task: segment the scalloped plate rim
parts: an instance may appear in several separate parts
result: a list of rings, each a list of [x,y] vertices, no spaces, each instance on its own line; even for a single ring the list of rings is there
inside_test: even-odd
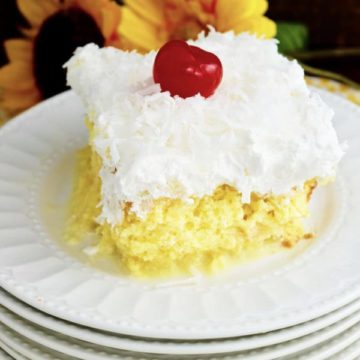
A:
[[[151,327],[142,327],[134,324],[126,326],[108,322],[104,325],[103,321],[99,321],[88,318],[88,319],[66,313],[43,302],[39,302],[33,295],[29,295],[21,290],[17,289],[12,281],[9,282],[1,281],[4,288],[11,294],[32,306],[57,317],[70,321],[92,327],[139,336],[139,328],[142,336],[161,338],[170,330],[165,326]],[[360,283],[358,277],[352,285],[347,284],[347,291],[342,292],[339,296],[312,304],[307,310],[301,313],[297,313],[296,316],[291,316],[285,312],[277,320],[276,326],[272,321],[275,319],[270,319],[266,325],[262,324],[259,328],[260,332],[270,331],[304,322],[323,315],[346,304],[360,296]],[[239,336],[239,324],[233,324],[232,326],[228,326],[227,331],[222,330],[221,335],[214,331],[206,330],[206,335],[203,328],[196,329],[184,326],[180,329],[176,329],[170,338],[177,339],[201,339],[217,337],[222,337]],[[28,116],[57,102],[66,100],[69,96],[73,96],[71,92],[65,92],[40,104],[18,116],[19,117],[3,127],[0,132],[0,136],[18,126],[23,122],[26,121]],[[359,109],[354,105],[340,97],[323,90],[315,90],[325,95],[328,99],[332,99],[340,104],[344,107],[356,112],[360,113]],[[254,334],[253,330],[240,330],[241,335]]]

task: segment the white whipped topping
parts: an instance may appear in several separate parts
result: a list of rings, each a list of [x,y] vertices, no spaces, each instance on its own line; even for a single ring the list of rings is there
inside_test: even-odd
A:
[[[68,72],[68,82],[83,101],[96,132],[92,145],[103,161],[100,173],[102,181],[102,213],[100,220],[114,224],[122,221],[123,202],[131,202],[133,211],[140,217],[144,217],[151,206],[152,200],[160,197],[177,198],[190,202],[192,196],[200,197],[212,193],[217,186],[228,183],[241,191],[244,201],[249,202],[251,192],[282,194],[290,192],[293,187],[302,186],[307,179],[333,177],[343,152],[331,122],[334,113],[317,94],[311,93],[305,83],[303,70],[296,61],[290,61],[278,54],[276,41],[260,39],[248,34],[235,35],[231,32],[221,34],[212,30],[207,37],[202,36],[191,43],[216,54],[221,60],[223,67],[223,80],[214,95],[206,99],[199,95],[185,99],[170,96],[167,92],[160,92],[159,86],[152,81],[152,68],[156,52],[145,55],[108,48],[100,49],[93,43],[79,49],[66,65]]]

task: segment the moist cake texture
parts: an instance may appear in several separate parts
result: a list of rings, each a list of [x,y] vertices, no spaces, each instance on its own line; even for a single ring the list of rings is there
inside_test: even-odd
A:
[[[206,99],[199,95],[184,99],[162,91],[152,78],[152,68],[156,52],[142,55],[109,48],[100,49],[92,44],[79,49],[67,64],[69,83],[84,103],[90,132],[89,147],[80,153],[67,236],[72,241],[80,241],[87,232],[95,232],[99,235],[98,254],[114,254],[125,269],[138,276],[151,276],[198,271],[213,272],[235,261],[264,253],[277,247],[290,247],[300,240],[311,236],[303,229],[302,221],[308,214],[308,203],[312,191],[317,184],[333,178],[343,151],[331,122],[333,111],[305,85],[303,70],[295,61],[290,61],[278,54],[275,40],[259,39],[249,34],[235,35],[231,32],[223,34],[213,31],[191,43],[217,55],[223,65],[223,80],[213,95]]]

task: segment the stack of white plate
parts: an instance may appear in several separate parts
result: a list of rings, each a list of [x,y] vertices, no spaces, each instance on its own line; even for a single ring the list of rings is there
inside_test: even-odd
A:
[[[83,124],[83,110],[73,92],[61,94],[31,109],[0,130],[0,283],[2,287],[0,294],[0,359],[75,359],[92,360],[125,359],[315,359],[360,359],[360,111],[355,105],[321,90],[322,97],[335,111],[335,126],[341,140],[346,140],[349,146],[347,153],[341,164],[336,181],[330,185],[318,189],[311,203],[311,217],[308,225],[318,234],[315,241],[301,244],[294,249],[249,263],[240,265],[233,271],[210,278],[198,276],[170,281],[141,281],[116,273],[106,261],[91,261],[82,247],[72,248],[62,242],[67,200],[71,187],[74,152],[88,141]]]

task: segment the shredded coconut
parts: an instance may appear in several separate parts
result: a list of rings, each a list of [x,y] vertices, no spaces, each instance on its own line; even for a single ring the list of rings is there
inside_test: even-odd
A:
[[[99,49],[94,43],[78,49],[66,65],[68,72],[68,82],[83,101],[95,131],[96,136],[91,144],[102,160],[100,175],[102,180],[102,213],[100,220],[115,224],[122,220],[122,204],[129,201],[138,216],[144,217],[151,206],[152,200],[160,197],[177,198],[190,202],[192,196],[200,197],[212,193],[220,184],[228,184],[237,188],[242,194],[244,201],[249,202],[251,192],[281,194],[287,194],[294,186],[302,186],[307,179],[333,177],[343,151],[331,122],[334,113],[317,94],[311,93],[305,83],[303,70],[296,61],[290,61],[278,53],[275,40],[260,39],[248,34],[218,33],[212,29],[207,37],[203,36],[190,43],[217,54],[223,65],[223,80],[214,95],[206,99],[199,95],[185,99],[173,97],[167,92],[160,92],[160,86],[152,81],[152,69],[156,52],[145,55],[108,48]]]

